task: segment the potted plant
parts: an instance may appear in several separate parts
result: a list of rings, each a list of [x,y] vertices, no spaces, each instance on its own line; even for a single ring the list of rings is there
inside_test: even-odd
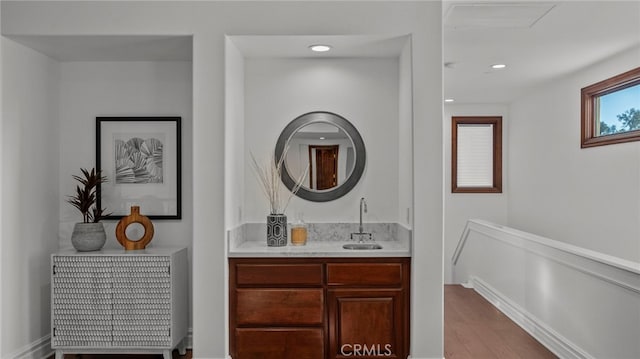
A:
[[[75,223],[71,239],[72,244],[77,251],[94,251],[99,250],[104,246],[106,239],[106,235],[103,224],[99,222],[104,215],[104,209],[96,207],[97,195],[97,188],[99,184],[107,182],[107,178],[101,175],[101,171],[81,169],[82,176],[74,175],[71,176],[81,184],[76,186],[76,192],[73,196],[69,196],[68,202],[81,212],[83,217],[83,222]]]
[[[296,181],[294,187],[289,195],[285,197],[281,195],[281,183],[282,169],[288,148],[287,144],[280,158],[276,161],[273,155],[266,165],[260,165],[251,152],[252,167],[256,175],[263,193],[269,202],[270,209],[270,213],[267,217],[267,246],[285,246],[287,243],[287,219],[285,212],[292,197],[297,193],[305,178],[308,172],[308,166]]]

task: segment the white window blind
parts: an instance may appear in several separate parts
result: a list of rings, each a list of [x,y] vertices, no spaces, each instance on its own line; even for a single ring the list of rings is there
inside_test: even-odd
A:
[[[493,124],[457,124],[457,187],[493,187]]]

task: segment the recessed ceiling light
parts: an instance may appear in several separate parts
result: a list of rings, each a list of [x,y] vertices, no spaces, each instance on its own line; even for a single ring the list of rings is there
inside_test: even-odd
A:
[[[491,65],[491,68],[496,69],[503,69],[507,67],[507,65],[505,64],[495,64]]]
[[[444,102],[449,103],[454,102],[454,99],[452,98],[448,98],[444,100]]]
[[[320,140],[324,140],[326,138],[324,137],[319,137]]]
[[[314,45],[309,46],[310,49],[315,52],[326,52],[332,49],[330,45],[316,44]]]

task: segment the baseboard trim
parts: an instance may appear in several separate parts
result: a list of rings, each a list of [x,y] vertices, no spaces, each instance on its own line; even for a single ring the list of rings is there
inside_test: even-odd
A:
[[[185,347],[188,349],[193,349],[193,329],[191,328],[189,328],[187,333],[187,337],[185,339]]]
[[[508,317],[556,355],[561,358],[574,359],[596,359],[585,351],[549,327],[543,322],[502,294],[496,290],[487,283],[476,277],[471,277],[470,280],[475,291],[477,292]]]
[[[49,334],[9,354],[9,359],[46,359],[55,354],[55,351],[51,347],[51,338]],[[185,345],[188,350],[193,348],[193,329],[189,327],[187,336],[185,339]]]
[[[49,334],[9,354],[9,358],[14,359],[45,359],[49,357],[55,353],[51,348],[50,334]]]

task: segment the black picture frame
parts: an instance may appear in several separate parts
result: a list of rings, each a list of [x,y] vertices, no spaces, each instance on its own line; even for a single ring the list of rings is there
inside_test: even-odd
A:
[[[130,206],[140,206],[140,213],[153,220],[170,220],[182,218],[181,204],[181,117],[96,117],[96,167],[108,181],[97,188],[97,206],[105,209],[105,213],[111,213],[103,219],[119,219],[130,214]]]

